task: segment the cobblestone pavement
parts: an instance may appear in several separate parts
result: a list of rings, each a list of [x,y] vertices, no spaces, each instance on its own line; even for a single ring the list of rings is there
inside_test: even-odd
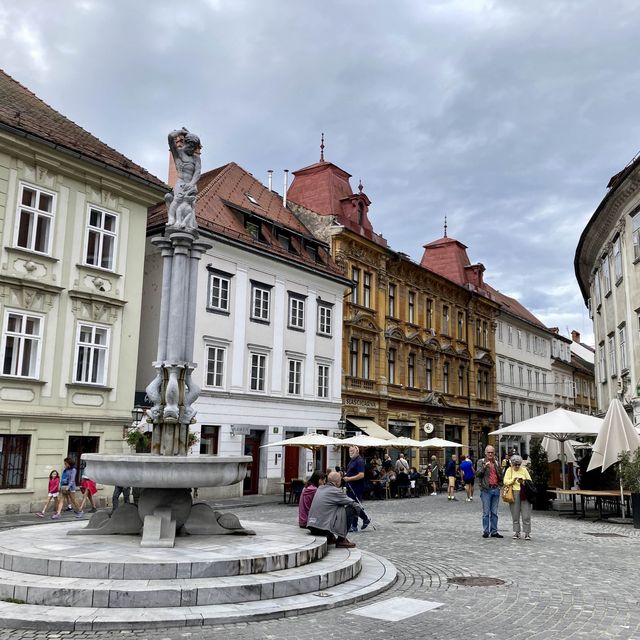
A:
[[[141,631],[63,632],[0,630],[0,639],[79,639],[118,638],[136,640],[209,640],[215,637],[232,639],[323,640],[330,638],[394,638],[440,640],[493,638],[500,640],[609,639],[640,640],[640,588],[638,581],[640,562],[640,532],[629,526],[579,520],[550,513],[533,512],[533,541],[512,540],[508,508],[501,504],[499,525],[505,539],[481,538],[481,506],[479,500],[467,504],[460,493],[458,502],[448,502],[444,496],[365,503],[375,527],[350,536],[360,547],[384,556],[395,564],[400,575],[392,589],[364,603],[279,620],[206,627]],[[352,609],[377,601],[383,609],[386,598],[405,597],[443,603],[442,607],[395,623],[349,614]],[[297,512],[295,506],[259,503],[236,509],[240,518],[295,524]],[[501,586],[477,587],[449,584],[448,578],[461,576],[498,578],[505,582]],[[600,537],[592,533],[618,535]]]

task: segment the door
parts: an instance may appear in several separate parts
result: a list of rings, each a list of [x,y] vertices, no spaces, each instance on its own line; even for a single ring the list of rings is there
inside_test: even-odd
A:
[[[69,436],[68,443],[67,457],[71,458],[76,462],[77,475],[76,482],[79,486],[86,463],[81,456],[86,453],[99,453],[99,437],[95,436]]]
[[[258,494],[259,488],[260,451],[262,431],[251,430],[249,435],[245,435],[244,454],[252,457],[252,462],[248,465],[247,474],[243,482],[243,495],[250,495]]]
[[[284,478],[285,482],[290,482],[292,478],[300,478],[299,469],[299,460],[300,448],[293,446],[285,446]]]

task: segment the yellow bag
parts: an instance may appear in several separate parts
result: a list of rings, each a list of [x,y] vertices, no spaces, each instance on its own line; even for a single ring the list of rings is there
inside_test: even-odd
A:
[[[515,502],[515,499],[513,493],[513,489],[512,485],[505,485],[502,490],[502,500],[507,503],[511,504]]]

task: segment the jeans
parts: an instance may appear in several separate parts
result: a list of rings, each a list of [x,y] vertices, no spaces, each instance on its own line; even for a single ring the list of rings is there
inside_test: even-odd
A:
[[[114,511],[118,508],[119,504],[119,498],[121,494],[123,495],[125,504],[128,504],[130,501],[130,487],[115,486],[112,497],[112,511]]]
[[[363,521],[364,524],[370,520],[364,510],[361,506],[359,514],[356,510],[352,510],[350,513],[348,508],[348,529],[357,529],[358,523],[358,515]],[[346,495],[351,498],[360,506],[362,503],[362,499],[363,493],[355,492],[348,482]]]
[[[491,534],[498,532],[498,511],[500,496],[500,488],[497,487],[481,491],[481,498],[483,509],[482,521],[483,525],[483,532]]]

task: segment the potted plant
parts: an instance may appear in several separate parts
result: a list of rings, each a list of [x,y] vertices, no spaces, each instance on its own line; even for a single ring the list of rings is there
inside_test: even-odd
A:
[[[151,443],[149,434],[141,431],[136,427],[132,427],[127,430],[125,440],[130,447],[134,448],[136,453],[150,453]]]
[[[640,529],[640,447],[633,455],[628,451],[624,452],[620,458],[619,473],[622,486],[625,490],[631,491],[631,500],[633,516],[633,524],[635,529]],[[624,511],[624,505],[621,506]]]
[[[531,460],[530,473],[537,490],[536,496],[533,505],[536,510],[548,510],[549,506],[549,497],[547,492],[548,488],[549,472],[547,453],[542,446],[542,438],[538,437],[533,437],[530,442],[530,451],[529,455]]]

